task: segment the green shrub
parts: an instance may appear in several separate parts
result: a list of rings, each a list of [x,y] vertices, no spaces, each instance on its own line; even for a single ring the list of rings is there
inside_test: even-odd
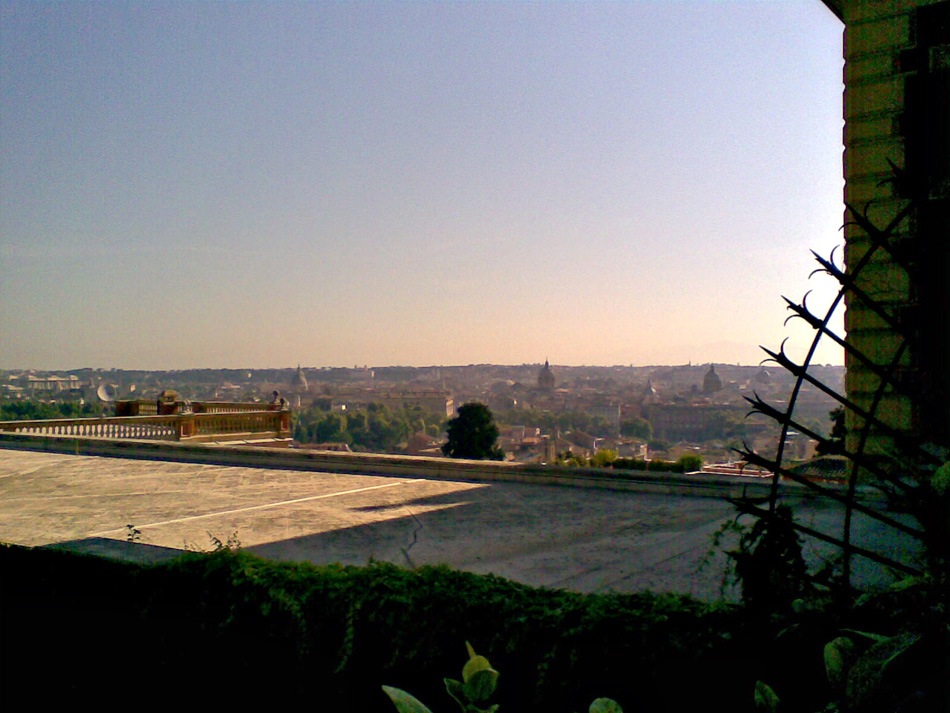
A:
[[[683,677],[696,682],[696,689],[677,691],[682,711],[708,702],[699,689],[714,687],[726,701],[752,686],[755,679],[736,658],[745,655],[730,635],[737,625],[735,610],[672,594],[587,595],[528,587],[495,577],[474,575],[435,566],[409,570],[386,564],[350,567],[268,562],[241,551],[187,554],[170,563],[145,567],[55,551],[0,547],[5,665],[5,701],[25,705],[39,694],[47,704],[89,699],[117,702],[147,693],[151,702],[170,705],[185,699],[196,704],[244,706],[263,699],[269,707],[288,705],[391,713],[391,705],[378,686],[386,681],[444,709],[452,703],[438,683],[446,674],[444,663],[465,639],[492,654],[506,678],[496,694],[503,711],[583,711],[593,698],[606,695],[644,709],[662,710],[670,690]]]
[[[702,456],[694,454],[686,454],[677,459],[676,464],[680,472],[698,471],[703,467],[704,461]]]

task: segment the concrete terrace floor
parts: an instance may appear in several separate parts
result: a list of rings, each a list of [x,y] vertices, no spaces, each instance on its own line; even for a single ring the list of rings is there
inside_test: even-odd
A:
[[[135,460],[0,449],[0,541],[31,546],[56,546],[145,561],[214,547],[214,540],[237,540],[244,549],[269,559],[362,565],[374,559],[406,565],[443,564],[474,573],[491,573],[531,585],[591,592],[675,591],[709,599],[718,597],[726,560],[720,551],[706,565],[715,531],[736,515],[731,504],[719,499],[515,483],[484,483]],[[831,503],[812,502],[802,506],[809,523],[834,532],[840,515]],[[141,532],[130,545],[128,524]],[[865,535],[873,539],[887,536],[870,528]]]

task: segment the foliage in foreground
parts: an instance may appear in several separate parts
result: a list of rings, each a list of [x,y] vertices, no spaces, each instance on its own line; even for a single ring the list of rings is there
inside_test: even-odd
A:
[[[942,575],[910,576],[883,589],[860,594],[839,591],[829,574],[807,575],[800,537],[793,527],[793,513],[787,506],[779,505],[772,519],[757,519],[751,528],[737,528],[741,535],[736,548],[725,553],[733,560],[735,576],[741,587],[744,615],[775,631],[775,646],[793,646],[806,642],[813,651],[822,639],[822,670],[813,669],[807,676],[810,685],[824,689],[823,713],[944,713],[950,709],[950,627],[946,607],[946,583]],[[796,688],[801,685],[780,669],[772,671],[773,680],[756,682],[754,697],[757,711],[768,713],[803,709]]]
[[[446,691],[464,713],[496,713],[500,705],[489,702],[498,685],[499,672],[493,668],[487,658],[477,654],[469,642],[465,642],[469,657],[462,669],[462,680],[444,678]],[[393,703],[399,713],[432,713],[427,706],[410,694],[401,689],[384,685],[382,689]],[[621,707],[610,698],[598,698],[589,706],[588,713],[622,713]]]
[[[48,703],[97,698],[101,702],[120,702],[147,692],[151,700],[210,702],[217,708],[265,699],[269,706],[306,704],[317,708],[391,713],[391,704],[379,687],[383,682],[410,691],[441,709],[453,705],[438,681],[452,672],[444,667],[464,640],[487,652],[506,675],[496,694],[502,711],[583,711],[597,696],[610,696],[629,710],[671,711],[702,707],[712,689],[724,701],[742,701],[755,679],[754,658],[736,640],[741,621],[732,609],[667,594],[591,595],[531,588],[492,576],[478,576],[435,566],[409,570],[386,564],[353,567],[276,563],[225,548],[212,554],[188,554],[166,565],[136,566],[57,551],[4,547],[0,549],[0,603],[3,619],[4,703],[17,704],[41,694]],[[667,699],[683,675],[695,683],[695,688],[678,691],[675,703]]]
[[[0,658],[3,662],[0,709],[13,710],[96,699],[100,704],[124,704],[147,695],[151,703],[249,707],[253,704],[392,713],[392,705],[379,687],[384,683],[412,692],[441,711],[454,705],[439,681],[453,672],[445,666],[466,639],[490,654],[504,675],[494,692],[501,711],[582,711],[596,697],[609,696],[629,711],[670,712],[718,708],[749,713],[771,700],[781,712],[851,711],[855,713],[892,713],[894,701],[924,700],[914,711],[938,711],[946,629],[931,626],[942,617],[926,583],[914,582],[859,598],[845,613],[818,598],[796,599],[780,611],[710,604],[673,594],[587,595],[526,587],[506,580],[433,567],[408,570],[386,564],[350,567],[269,562],[226,547],[212,554],[189,554],[165,565],[139,566],[52,550],[0,547]]]

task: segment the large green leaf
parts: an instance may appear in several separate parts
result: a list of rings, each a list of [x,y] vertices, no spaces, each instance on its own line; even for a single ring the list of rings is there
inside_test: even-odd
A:
[[[464,710],[467,703],[463,683],[454,679],[444,678],[444,682],[446,689],[449,694],[458,704]]]
[[[490,668],[477,671],[470,676],[463,686],[465,694],[469,701],[480,704],[486,701],[494,692],[497,684],[498,672]]]
[[[893,637],[884,635],[852,629],[842,629],[843,632],[857,635],[867,639],[873,643],[881,643],[887,641]]]
[[[427,707],[417,699],[408,693],[400,689],[383,685],[382,689],[394,704],[399,713],[432,713]]]
[[[475,673],[485,670],[491,670],[491,665],[486,657],[475,655],[468,660],[464,666],[462,671],[463,681],[468,682]]]
[[[756,681],[755,688],[755,704],[756,710],[765,713],[774,713],[778,710],[779,700],[778,696],[770,686],[761,681]]]
[[[589,708],[589,713],[623,713],[620,705],[614,700],[607,698],[596,698],[591,704]]]
[[[845,678],[854,658],[854,643],[848,637],[837,637],[826,644],[824,648],[824,662],[828,681],[835,687],[843,685]]]
[[[936,470],[931,480],[931,484],[933,488],[938,494],[942,495],[946,493],[950,490],[950,462],[946,462]]]

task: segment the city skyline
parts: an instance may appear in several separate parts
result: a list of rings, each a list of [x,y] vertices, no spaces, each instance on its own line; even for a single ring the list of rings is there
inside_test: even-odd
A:
[[[819,2],[469,3],[0,3],[0,368],[165,368],[473,364],[613,364],[758,363],[787,336],[799,351],[811,335],[789,324],[782,294],[796,300],[812,288],[816,307],[835,293],[828,280],[806,279],[816,266],[809,250],[827,255],[841,240],[841,23]],[[814,361],[841,364],[840,349],[824,349]]]

